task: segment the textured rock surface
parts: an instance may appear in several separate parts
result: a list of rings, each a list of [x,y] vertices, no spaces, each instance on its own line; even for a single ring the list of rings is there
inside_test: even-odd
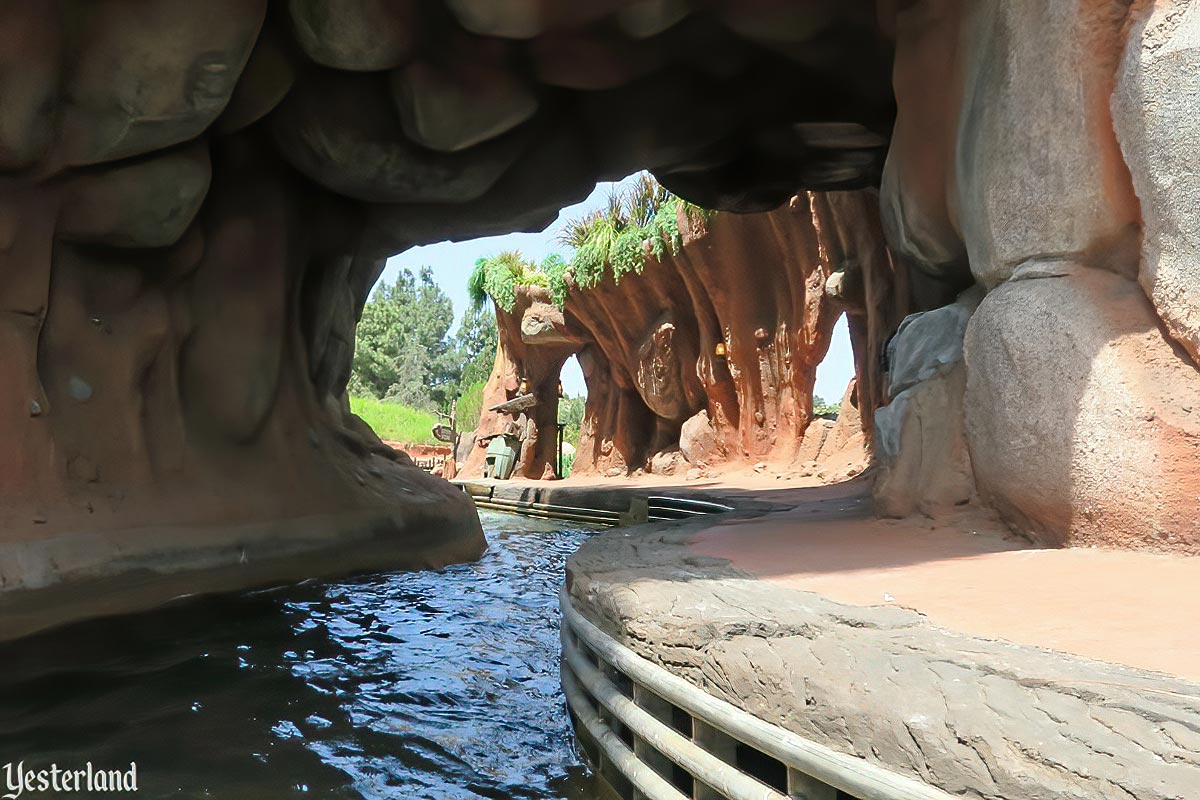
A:
[[[723,458],[716,433],[706,410],[701,410],[684,422],[681,427],[679,446],[684,458],[694,465],[701,467],[705,467],[713,463],[718,463]]]
[[[951,304],[934,310],[910,315],[903,320],[888,346],[889,395],[894,398],[907,389],[946,373],[963,361],[963,344],[968,322],[983,295],[982,291],[973,289]]]
[[[420,31],[417,0],[289,0],[288,5],[296,40],[306,53],[319,64],[343,70],[376,71],[398,67],[408,61],[416,48]]]
[[[1196,529],[1183,512],[1184,498],[1196,492],[1183,477],[1200,471],[1186,412],[1196,388],[1197,304],[1194,83],[1197,21],[1196,4],[1172,0],[964,4],[926,0],[906,5],[895,17],[898,118],[882,186],[884,224],[893,253],[909,269],[909,299],[917,311],[945,306],[975,279],[994,292],[984,302],[1006,319],[992,319],[988,357],[967,361],[971,449],[974,471],[986,502],[995,502],[1011,524],[1045,541],[1196,550]],[[1154,306],[1139,305],[1137,295],[1107,290],[1084,300],[1099,275],[1072,281],[1080,290],[1064,308],[1037,301],[1053,322],[1036,321],[1010,301],[1016,291],[1005,284],[1016,275],[1050,281],[1083,268],[1139,281]],[[882,508],[913,508],[913,483],[880,497]],[[1173,343],[1150,335],[1160,324],[1192,355],[1166,371]],[[888,443],[903,447],[903,408],[887,413]],[[928,433],[946,444],[958,440],[923,424],[918,442]],[[1032,300],[1047,289],[1022,288]]]
[[[348,411],[345,396],[357,317],[386,256],[418,243],[542,228],[597,183],[646,167],[668,172],[729,208],[774,207],[819,178],[822,188],[859,188],[877,176],[892,113],[885,43],[874,28],[847,17],[805,29],[806,13],[791,14],[787,46],[810,54],[801,60],[739,27],[739,14],[726,8],[690,9],[677,3],[363,0],[65,1],[0,7],[0,589],[37,591],[39,600],[6,601],[5,608],[42,608],[42,622],[142,605],[181,593],[370,568],[434,565],[478,555],[484,540],[467,498],[397,457]],[[676,425],[697,408],[653,369],[640,382]],[[865,141],[807,146],[792,132],[795,122],[835,124],[870,134]],[[832,74],[854,75],[855,88],[833,100],[810,88]],[[667,364],[679,348],[664,329],[652,341],[655,363]],[[137,590],[113,592],[125,576],[147,566],[157,577]],[[549,314],[526,334],[543,345],[562,332]],[[880,57],[846,60],[855,45]],[[525,345],[518,337],[508,343],[515,360]],[[812,17],[829,21],[829,0]]]
[[[444,71],[426,63],[413,64],[393,76],[393,89],[405,133],[415,141],[435,150],[449,152],[462,150],[508,132],[533,116],[539,105],[535,92],[500,63],[479,65],[465,74]]]
[[[461,464],[458,474],[465,479],[483,475],[486,447],[494,436],[515,432],[520,444],[514,476],[538,479],[552,479],[556,473],[559,376],[564,363],[579,346],[566,328],[562,312],[551,304],[546,289],[539,287],[519,287],[513,312],[496,309],[499,335],[496,360],[483,392],[483,408],[474,432],[474,446]],[[514,413],[492,411],[492,407],[528,394],[533,395],[534,405]]]
[[[1064,262],[1025,279],[1022,272],[987,296],[972,319],[967,334],[967,434],[980,492],[1022,530],[1048,544],[1100,545],[1200,552],[1200,519],[1196,514],[1196,499],[1200,494],[1200,418],[1200,372],[1163,334],[1152,306],[1135,281]]]
[[[718,223],[661,275],[675,275],[616,318],[603,309],[628,290],[600,291],[582,361],[594,384],[582,465],[627,472],[676,447],[683,422],[704,408],[726,456],[749,463],[796,460],[808,422],[808,386],[832,307],[850,313],[863,426],[886,397],[879,365],[882,346],[906,313],[946,305],[978,275],[992,287],[1031,259],[1062,258],[1141,280],[1155,306],[1142,306],[1132,334],[1104,319],[1087,343],[1105,358],[1144,338],[1148,387],[1129,382],[1127,359],[1101,363],[1116,408],[1131,397],[1153,421],[1138,421],[1108,407],[1068,408],[1029,381],[1077,386],[1078,354],[1068,347],[1023,349],[1019,363],[983,349],[968,384],[1019,393],[1047,406],[1016,420],[1007,405],[975,428],[998,441],[1052,416],[1059,426],[1038,439],[1064,511],[1031,506],[1006,486],[1038,486],[1032,461],[988,473],[991,498],[1052,541],[1097,541],[1194,550],[1196,537],[1178,502],[1198,466],[1181,398],[1194,394],[1195,364],[1169,362],[1158,320],[1195,353],[1193,121],[1187,114],[1196,12],[1186,3],[1070,0],[1064,3],[828,0],[701,3],[543,0],[122,2],[7,3],[0,11],[0,530],[6,587],[129,572],[162,541],[170,554],[153,562],[161,572],[221,564],[227,585],[322,571],[324,561],[299,555],[285,569],[235,572],[236,549],[205,550],[203,537],[245,527],[272,543],[283,519],[328,519],[329,538],[304,539],[313,554],[367,531],[396,546],[345,549],[340,568],[433,563],[477,554],[482,538],[465,499],[392,457],[344,404],[356,319],[386,256],[416,244],[541,228],[596,184],[647,167],[687,200],[733,212],[771,211],[807,190],[802,207],[785,206],[742,242]],[[751,272],[729,272],[730,254],[751,239],[798,262],[758,257]],[[1130,476],[1128,501],[1089,504],[1124,487],[1101,491],[1097,470],[1116,464]],[[1115,290],[1100,303],[1069,297],[1078,313],[1134,313],[1132,299]],[[68,542],[97,556],[82,573],[52,542]],[[872,210],[894,121],[881,223]],[[989,321],[1010,337],[1002,294]],[[444,536],[434,543],[413,532],[433,519]],[[192,535],[160,536],[167,523],[191,526]],[[1061,329],[1075,336],[1083,319],[1062,314]],[[718,338],[730,346],[724,365],[710,355]],[[533,451],[544,475],[547,435]],[[1096,430],[1081,452],[1074,433]],[[885,226],[898,256],[880,246]]]
[[[1142,208],[1143,224],[1142,258],[1138,278],[1170,333],[1188,350],[1193,360],[1200,364],[1200,175],[1195,166],[1200,156],[1200,118],[1196,113],[1195,77],[1200,71],[1200,7],[1188,2],[1163,2],[1142,5],[1139,21],[1132,28],[1113,101],[1114,121]]]
[[[965,434],[964,403],[966,371],[962,364],[906,389],[887,406],[878,410],[875,419],[875,457],[880,470],[875,486],[876,509],[885,516],[903,517],[916,512],[936,516],[971,500],[975,490],[973,472]]]
[[[1129,266],[1120,260],[1136,240],[1137,204],[1113,133],[1109,105],[1129,2],[1122,0],[1066,0],[1048,5],[1034,0],[974,3],[965,16],[963,95],[957,147],[957,179],[959,214],[973,274],[990,287],[1007,278],[1022,260],[1046,254],[1089,253],[1089,260],[1111,263],[1116,268]]]
[[[875,505],[882,515],[901,517],[917,512],[933,517],[973,499],[974,481],[965,435],[964,400],[966,377],[964,362],[964,340],[969,320],[983,295],[982,289],[972,288],[950,305],[906,317],[888,346],[890,404],[875,413],[875,458],[880,469],[875,488]]]
[[[515,396],[518,372],[553,391],[555,382],[542,376],[543,366],[557,368],[569,354],[579,352],[589,391],[574,474],[654,472],[675,461],[656,454],[680,452],[692,465],[708,469],[768,462],[786,468],[796,464],[812,417],[812,393],[817,367],[828,348],[837,316],[847,310],[859,316],[853,325],[861,333],[855,350],[865,364],[873,333],[866,330],[865,302],[860,292],[832,298],[825,289],[832,274],[863,282],[862,264],[886,260],[877,235],[854,239],[846,233],[860,227],[878,230],[873,193],[850,193],[836,198],[815,194],[795,196],[787,206],[766,214],[716,214],[707,223],[680,215],[683,244],[678,254],[649,260],[642,272],[623,275],[619,283],[608,276],[593,288],[571,290],[561,314],[532,299],[510,314],[498,312],[502,340],[521,339],[522,354],[511,367],[514,349],[502,345],[487,395],[498,402]],[[858,439],[846,433],[828,452],[857,448],[860,458],[866,443],[860,433],[877,401],[868,396],[859,404],[857,396],[847,424],[858,429]],[[509,418],[485,413],[479,431],[497,434]],[[553,439],[555,414],[544,415],[539,440]],[[529,478],[546,473],[550,462],[532,463],[522,474]],[[718,341],[727,348],[724,356],[715,355]],[[888,275],[875,275],[879,292]],[[497,380],[505,391],[493,392]]]
[[[860,607],[841,604],[812,593],[786,589],[739,572],[722,559],[693,556],[686,543],[710,522],[699,521],[671,530],[614,532],[591,538],[568,562],[568,584],[572,601],[589,619],[638,653],[718,697],[811,740],[941,788],[953,795],[998,800],[1129,800],[1188,800],[1200,783],[1200,694],[1194,684],[1164,676],[938,629],[916,612],[893,606]]]

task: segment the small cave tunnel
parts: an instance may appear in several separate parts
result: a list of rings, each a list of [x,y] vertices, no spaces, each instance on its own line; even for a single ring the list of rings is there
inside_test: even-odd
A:
[[[702,234],[680,218],[680,237],[696,239],[636,283],[656,302],[623,300],[633,283],[599,287],[562,313],[548,310],[525,342],[524,313],[545,300],[524,292],[521,324],[513,319],[494,399],[524,378],[551,409],[561,360],[579,351],[585,371],[613,376],[591,386],[581,471],[664,469],[676,450],[696,469],[714,454],[749,464],[800,460],[811,412],[812,379],[841,304],[847,314],[857,365],[857,407],[879,469],[876,507],[899,516],[980,500],[1034,541],[1197,552],[1200,419],[1185,398],[1199,395],[1195,222],[1184,218],[1200,196],[1190,163],[1195,117],[1180,113],[1187,68],[1162,53],[1194,53],[1176,17],[1144,4],[825,0],[639,0],[342,0],[335,15],[302,0],[157,0],[150,9],[116,0],[6,4],[0,18],[0,526],[3,592],[38,592],[116,578],[131,564],[155,563],[164,576],[246,563],[238,574],[212,577],[214,588],[381,568],[435,566],[479,556],[485,544],[472,504],[458,489],[413,467],[350,412],[346,392],[358,315],[388,256],[424,243],[541,229],[598,183],[646,169],[680,199],[717,212]],[[539,419],[521,474],[543,478],[551,451]],[[160,595],[191,584],[163,577]]]

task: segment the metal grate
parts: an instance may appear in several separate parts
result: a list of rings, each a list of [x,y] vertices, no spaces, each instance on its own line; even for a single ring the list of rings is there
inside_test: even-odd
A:
[[[565,590],[560,596],[562,615],[562,684],[580,741],[599,773],[623,800],[953,800],[952,796],[939,789],[828,748],[765,721],[716,698],[631,651],[588,621],[574,608]]]

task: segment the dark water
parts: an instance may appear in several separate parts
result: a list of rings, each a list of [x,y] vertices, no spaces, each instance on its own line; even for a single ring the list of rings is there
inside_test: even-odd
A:
[[[141,797],[286,798],[567,798],[589,800],[597,796],[592,777],[577,755],[559,686],[557,594],[565,560],[589,533],[508,515],[484,515],[490,549],[481,562],[434,572],[389,574],[341,583],[303,585],[247,595],[195,600],[145,614],[89,622],[0,646],[0,766],[23,759],[27,766],[126,768],[136,760]]]

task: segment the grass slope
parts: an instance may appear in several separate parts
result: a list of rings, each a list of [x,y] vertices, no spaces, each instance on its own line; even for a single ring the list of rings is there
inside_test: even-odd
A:
[[[432,427],[438,423],[436,415],[396,403],[386,402],[367,397],[350,397],[351,411],[364,420],[382,439],[404,443],[419,444],[438,444],[432,434]]]

